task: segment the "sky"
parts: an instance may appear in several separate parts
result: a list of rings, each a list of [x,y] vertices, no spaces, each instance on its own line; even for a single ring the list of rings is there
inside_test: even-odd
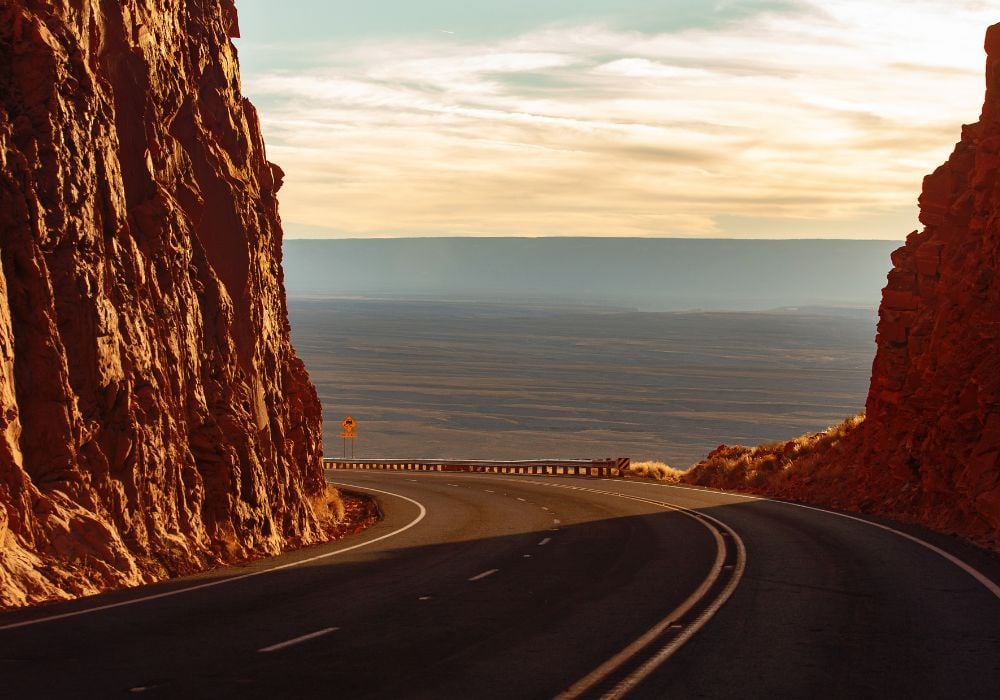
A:
[[[985,29],[1000,20],[1000,0],[368,0],[237,0],[242,36],[238,40],[244,92],[258,106],[269,157],[287,173],[279,198],[286,238],[363,238],[409,236],[590,236],[901,239],[918,227],[916,202],[922,179],[949,156],[964,124],[976,121],[982,107]]]

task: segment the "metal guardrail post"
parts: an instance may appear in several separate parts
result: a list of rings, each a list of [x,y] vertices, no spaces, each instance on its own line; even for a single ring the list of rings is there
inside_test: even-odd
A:
[[[630,464],[630,458],[609,458],[590,460],[568,460],[474,461],[468,462],[436,460],[419,461],[389,460],[344,460],[332,458],[322,460],[328,468],[351,470],[415,471],[428,472],[497,474],[520,475],[562,475],[597,478],[622,477]]]

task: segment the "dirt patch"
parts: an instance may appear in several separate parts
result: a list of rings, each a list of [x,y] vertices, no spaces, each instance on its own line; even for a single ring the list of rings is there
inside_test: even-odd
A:
[[[376,500],[370,495],[344,491],[340,490],[340,494],[344,507],[344,517],[336,523],[328,526],[325,531],[331,541],[342,539],[350,535],[357,534],[378,522],[383,516]]]

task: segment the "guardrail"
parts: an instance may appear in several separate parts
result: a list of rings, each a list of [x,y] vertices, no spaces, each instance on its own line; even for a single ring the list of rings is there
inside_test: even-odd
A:
[[[613,458],[595,460],[537,460],[515,461],[447,460],[427,460],[343,459],[325,458],[324,462],[327,468],[349,470],[418,471],[425,472],[458,472],[499,474],[579,476],[597,478],[621,477],[630,464],[630,458]]]

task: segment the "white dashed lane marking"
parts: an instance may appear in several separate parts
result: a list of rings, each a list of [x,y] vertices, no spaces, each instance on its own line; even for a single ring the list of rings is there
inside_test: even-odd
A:
[[[470,582],[472,582],[480,580],[490,576],[498,572],[498,569],[492,569],[472,577],[467,580]]]
[[[282,642],[259,649],[258,653],[268,653],[276,651],[296,645],[325,635],[335,631],[340,628],[334,627],[330,627]]]
[[[552,538],[551,537],[547,537],[538,542],[538,546],[544,546],[550,542]]]

